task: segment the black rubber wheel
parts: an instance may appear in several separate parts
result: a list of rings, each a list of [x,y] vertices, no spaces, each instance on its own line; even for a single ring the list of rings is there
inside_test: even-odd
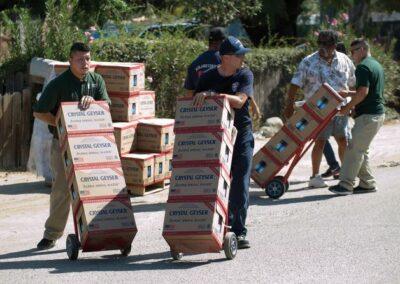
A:
[[[274,178],[268,183],[265,189],[266,195],[273,199],[279,199],[285,192],[285,186],[283,182],[283,181],[278,178]]]
[[[238,242],[235,233],[231,232],[229,232],[225,235],[224,239],[223,248],[227,259],[230,260],[234,259],[237,253],[238,247]]]
[[[171,257],[175,260],[181,260],[183,256],[183,253],[181,253],[171,250]]]
[[[66,247],[68,258],[71,260],[75,260],[78,258],[80,246],[80,243],[77,236],[74,234],[70,234],[67,236],[66,243]]]
[[[285,191],[288,191],[289,187],[289,182],[287,181],[284,183],[285,187]],[[283,176],[276,176],[273,178],[278,179],[280,179],[283,183],[284,177]]]
[[[124,249],[122,249],[120,250],[121,254],[121,255],[126,257],[127,256],[131,253],[131,248],[132,248],[130,244],[129,246]]]

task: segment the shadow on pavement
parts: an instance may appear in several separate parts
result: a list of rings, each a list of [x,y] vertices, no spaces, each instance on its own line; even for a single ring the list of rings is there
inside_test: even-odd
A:
[[[44,181],[37,181],[39,182],[34,182],[20,183],[5,185],[0,186],[0,194],[7,195],[29,194],[39,193],[44,194],[48,194],[52,191],[50,187],[46,187]]]
[[[13,252],[5,254],[0,255],[0,260],[4,259],[8,259],[26,257],[43,255],[55,254],[65,252],[65,250],[63,249],[55,250],[39,251],[35,248],[31,248],[33,249],[24,250],[24,251]],[[1,271],[1,267],[0,269]]]
[[[65,253],[65,259],[50,259],[7,261],[0,261],[0,270],[15,270],[38,269],[50,269],[52,274],[71,273],[93,271],[141,271],[148,270],[189,269],[217,262],[221,262],[226,260],[222,253],[220,259],[185,261],[186,260],[176,261],[172,260],[169,250],[168,252],[153,253],[141,255],[132,255],[127,257],[123,257],[118,254],[105,256],[101,258],[93,259],[89,259],[90,253],[81,253],[77,261],[69,261]],[[33,249],[24,251],[9,253],[0,257],[2,259],[38,255],[33,253]],[[48,254],[65,252],[64,250],[58,250],[56,251],[47,251]]]
[[[134,213],[148,212],[152,212],[163,211],[165,210],[166,203],[165,202],[161,203],[150,203],[148,204],[144,203],[136,204],[133,202],[132,201],[132,206]]]
[[[317,195],[300,197],[292,198],[288,198],[286,194],[284,195],[279,199],[274,200],[266,196],[265,192],[251,192],[250,195],[250,206],[253,205],[268,206],[281,205],[301,203],[308,202],[312,202],[319,201],[328,200],[332,198],[338,197],[338,195],[331,194],[327,193],[326,195]],[[309,188],[306,188],[302,190],[305,190]]]

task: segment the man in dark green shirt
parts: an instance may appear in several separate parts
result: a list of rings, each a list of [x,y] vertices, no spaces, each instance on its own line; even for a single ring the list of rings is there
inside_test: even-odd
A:
[[[369,164],[369,148],[373,139],[384,122],[385,116],[384,100],[383,96],[384,88],[384,72],[382,67],[371,55],[369,49],[369,44],[363,39],[356,39],[351,44],[351,51],[352,57],[357,65],[355,73],[356,79],[356,91],[343,91],[339,93],[343,96],[351,96],[352,100],[349,104],[342,108],[341,113],[346,115],[354,108],[355,123],[352,132],[352,140],[346,150],[342,167],[340,173],[340,181],[338,185],[329,188],[330,191],[340,195],[346,195],[354,193],[363,193],[376,191],[376,182],[372,174]],[[356,176],[360,180],[358,186],[354,188]]]
[[[70,53],[70,68],[66,71],[58,76],[47,85],[34,109],[34,117],[47,123],[51,132],[54,137],[52,144],[51,155],[51,166],[55,179],[52,188],[50,198],[50,213],[45,225],[45,230],[43,239],[38,243],[37,247],[39,250],[48,249],[54,247],[56,240],[61,237],[65,228],[69,213],[70,207],[70,195],[64,170],[59,142],[56,127],[55,117],[60,106],[61,102],[80,102],[82,109],[87,109],[94,100],[104,100],[110,103],[104,81],[100,75],[95,73],[89,72],[90,62],[90,50],[88,46],[82,43],[74,43],[71,48]]]

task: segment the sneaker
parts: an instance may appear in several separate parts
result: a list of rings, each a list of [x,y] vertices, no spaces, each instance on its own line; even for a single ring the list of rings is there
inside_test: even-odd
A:
[[[320,176],[323,178],[327,178],[333,176],[335,180],[336,179],[340,178],[339,177],[340,171],[340,167],[338,167],[334,169],[329,168]]]
[[[309,185],[309,187],[314,188],[321,188],[329,186],[325,183],[325,182],[320,175],[316,175],[316,176],[310,178]]]
[[[353,193],[357,194],[368,193],[376,192],[377,189],[375,187],[370,189],[369,188],[365,188],[360,186],[358,186],[354,188]]]
[[[56,242],[55,240],[51,240],[44,238],[37,244],[37,249],[40,250],[46,250],[54,247]]]
[[[248,240],[246,240],[246,236],[244,235],[240,235],[237,237],[238,243],[238,249],[245,249],[250,248],[250,245]]]
[[[330,191],[339,195],[348,195],[353,194],[353,191],[351,190],[349,190],[342,186],[338,184],[338,185],[333,186],[329,187],[329,191]]]

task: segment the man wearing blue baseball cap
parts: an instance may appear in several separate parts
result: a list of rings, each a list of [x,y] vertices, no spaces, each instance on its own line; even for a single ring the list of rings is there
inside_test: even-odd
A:
[[[238,239],[238,248],[250,248],[249,242],[246,238],[247,230],[245,225],[249,203],[249,188],[251,167],[254,145],[254,141],[252,129],[252,121],[249,112],[249,106],[253,96],[253,74],[248,68],[243,66],[245,54],[251,50],[249,48],[245,48],[241,42],[235,37],[230,36],[222,42],[219,50],[221,58],[221,64],[205,72],[200,78],[195,91],[195,95],[193,101],[194,106],[202,106],[205,98],[214,94],[222,94],[226,95],[231,106],[235,111],[235,116],[234,125],[238,131],[233,153],[231,172],[232,178],[229,200],[229,223],[231,227],[231,231],[235,233]]]

